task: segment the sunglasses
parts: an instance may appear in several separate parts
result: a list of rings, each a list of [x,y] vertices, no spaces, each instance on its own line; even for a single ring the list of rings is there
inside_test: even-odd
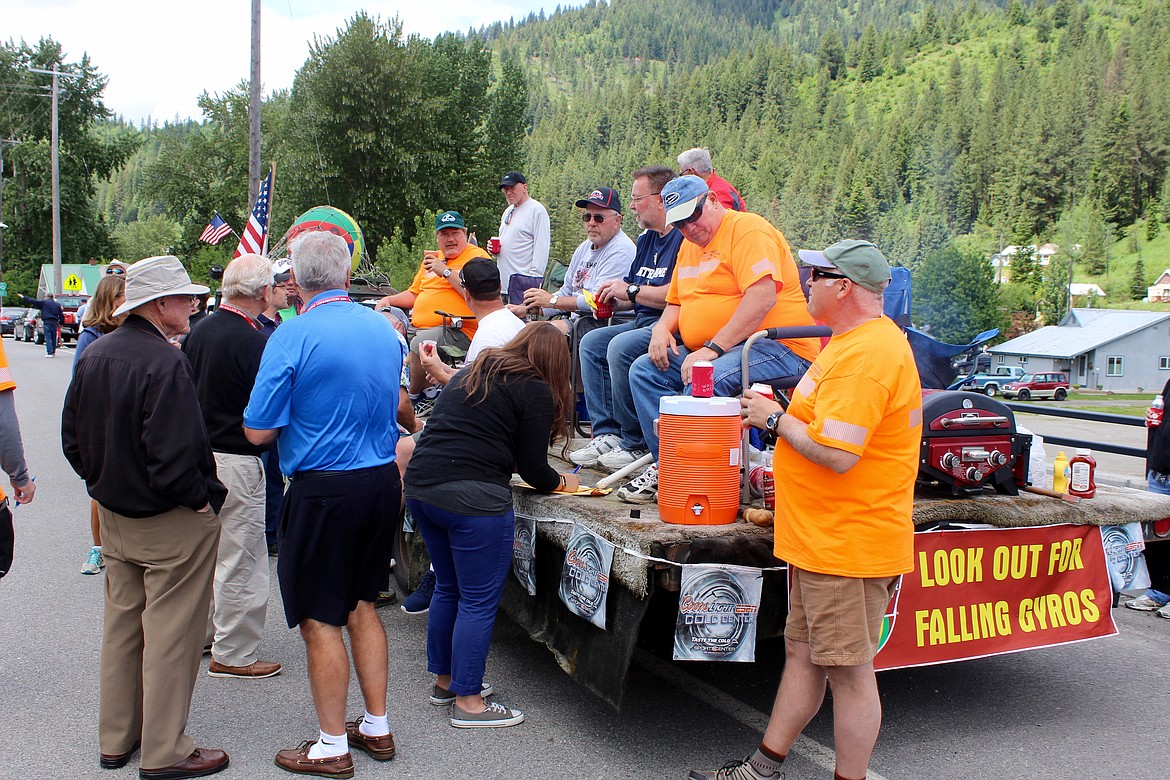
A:
[[[584,223],[589,223],[591,220],[598,224],[602,223],[612,215],[608,214],[592,213],[587,212],[582,215]]]
[[[699,202],[694,212],[686,218],[672,222],[675,227],[679,228],[690,225],[700,219],[704,211],[705,199]]]
[[[510,223],[515,211],[515,207],[511,207],[504,213],[503,221],[505,225],[510,225]]]
[[[847,275],[840,273],[830,272],[814,266],[811,272],[811,281],[817,281],[823,279],[850,279]]]
[[[125,273],[125,269],[121,267],[109,267],[105,270],[105,274],[124,275]]]

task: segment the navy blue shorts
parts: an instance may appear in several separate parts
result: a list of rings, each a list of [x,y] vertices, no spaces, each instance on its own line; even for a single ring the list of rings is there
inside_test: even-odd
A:
[[[293,628],[307,618],[343,627],[359,601],[374,602],[388,580],[395,520],[400,512],[401,482],[395,462],[388,465],[351,471],[295,475],[282,505],[283,536],[278,559],[278,576],[288,627]]]

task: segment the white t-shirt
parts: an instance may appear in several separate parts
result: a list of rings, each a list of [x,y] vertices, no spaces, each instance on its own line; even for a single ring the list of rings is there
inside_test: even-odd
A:
[[[508,292],[508,281],[512,275],[517,274],[528,276],[543,277],[548,264],[550,249],[550,223],[547,211],[541,203],[530,197],[517,207],[507,207],[502,216],[499,231],[501,251],[497,258],[504,292]]]
[[[554,295],[558,297],[572,296],[577,299],[577,312],[587,312],[591,309],[582,295],[585,289],[594,295],[603,283],[612,279],[622,279],[628,274],[635,255],[635,243],[620,229],[613,238],[600,248],[594,248],[588,239],[580,244],[573,254],[562,286]],[[564,312],[558,309],[546,308],[544,312],[546,316]]]
[[[474,361],[481,351],[488,348],[503,346],[518,334],[525,326],[525,322],[514,315],[509,309],[503,308],[487,315],[479,321],[478,327],[467,352],[465,362],[469,364]]]

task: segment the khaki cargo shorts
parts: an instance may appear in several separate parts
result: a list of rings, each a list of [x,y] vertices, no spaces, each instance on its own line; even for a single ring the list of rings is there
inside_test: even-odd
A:
[[[858,578],[812,573],[790,565],[788,570],[789,608],[784,634],[787,639],[809,644],[812,663],[821,666],[855,666],[871,662],[878,648],[883,620],[900,577]]]

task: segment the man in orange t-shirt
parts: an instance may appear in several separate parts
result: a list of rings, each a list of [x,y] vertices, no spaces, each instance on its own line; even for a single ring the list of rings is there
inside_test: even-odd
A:
[[[808,311],[833,329],[833,337],[795,389],[787,414],[772,400],[748,391],[741,402],[747,422],[776,436],[776,555],[789,563],[789,612],[785,629],[786,660],[780,687],[761,747],[741,763],[717,772],[691,772],[691,778],[738,778],[760,780],[781,777],[781,761],[824,701],[826,685],[832,687],[836,758],[835,777],[839,780],[863,780],[880,727],[881,709],[873,663],[886,610],[901,575],[913,570],[912,508],[922,421],[921,387],[915,361],[903,332],[883,314],[883,291],[890,277],[889,263],[871,243],[847,239],[819,252],[800,251],[801,259],[812,266]]]
[[[377,309],[394,306],[411,311],[411,322],[408,393],[417,407],[421,395],[428,384],[419,356],[420,343],[433,340],[437,346],[452,346],[467,351],[478,325],[459,286],[459,272],[465,263],[474,258],[490,258],[486,251],[468,242],[468,233],[463,217],[456,211],[445,211],[436,217],[435,230],[439,251],[427,251],[409,288],[394,295],[384,297],[378,302]],[[461,328],[444,327],[444,317],[439,310],[462,319]]]
[[[740,376],[743,341],[761,329],[779,326],[811,326],[815,324],[807,310],[795,263],[784,235],[759,215],[727,210],[701,178],[689,174],[668,182],[661,191],[667,223],[679,229],[685,239],[678,252],[674,274],[662,316],[653,328],[647,355],[637,358],[629,372],[630,389],[647,446],[657,461],[659,441],[653,430],[661,397],[690,394],[692,366],[700,360],[714,363],[714,396],[732,397],[751,382],[765,382],[802,375],[819,352],[819,339],[773,341],[762,338],[753,345],[750,358],[750,379]],[[617,493],[619,498],[630,503],[649,503],[657,497],[657,466],[653,464]]]
[[[16,384],[13,379],[3,347],[0,344],[0,464],[9,475],[15,500],[20,503],[28,503],[33,500],[36,486],[29,475],[25,460],[19,425],[15,409],[14,394]],[[13,559],[14,535],[11,507],[4,491],[0,487],[0,579],[9,571]]]

